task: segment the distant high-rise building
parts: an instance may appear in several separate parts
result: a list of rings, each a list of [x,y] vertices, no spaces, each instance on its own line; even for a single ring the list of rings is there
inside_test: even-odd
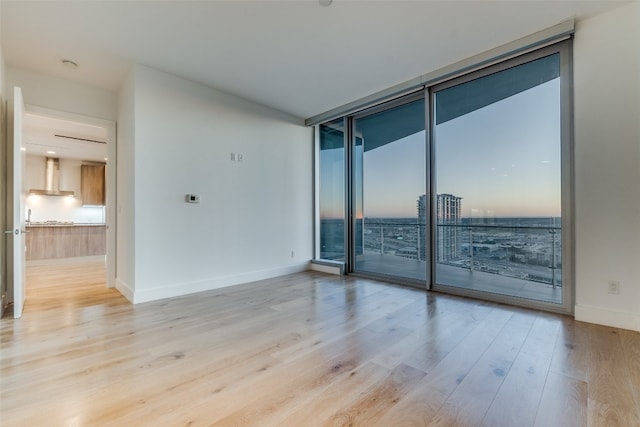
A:
[[[461,202],[462,198],[449,194],[437,194],[437,217],[439,222],[447,222],[452,221],[457,222],[461,217]]]
[[[444,262],[458,259],[460,255],[461,230],[459,226],[461,218],[461,202],[462,198],[449,194],[437,194],[437,226],[437,258],[439,262]]]
[[[425,261],[426,259],[426,232],[427,214],[427,210],[426,195],[420,195],[417,201],[418,223],[419,224],[418,229],[419,234],[418,239],[418,259]]]
[[[426,206],[426,195],[420,195],[417,201],[418,221],[421,224],[426,224],[427,213]]]
[[[437,258],[438,262],[449,261],[457,259],[460,257],[461,238],[462,234],[459,226],[461,219],[461,202],[462,198],[449,194],[438,194],[436,202],[436,216]],[[426,195],[420,195],[417,201],[418,222],[420,226],[420,260],[426,260],[425,230],[424,227],[427,221],[427,202]]]

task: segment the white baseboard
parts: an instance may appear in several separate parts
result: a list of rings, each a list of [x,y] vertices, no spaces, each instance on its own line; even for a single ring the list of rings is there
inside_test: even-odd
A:
[[[134,303],[134,291],[124,282],[119,279],[116,279],[115,287],[129,302]]]
[[[277,277],[300,272],[305,271],[309,269],[309,262],[289,266],[224,276],[202,281],[181,283],[159,288],[146,289],[142,290],[134,290],[131,301],[135,304],[190,294],[217,289],[240,284]]]
[[[610,310],[597,307],[581,305],[575,305],[575,319],[580,321],[636,331],[640,332],[640,314]]]

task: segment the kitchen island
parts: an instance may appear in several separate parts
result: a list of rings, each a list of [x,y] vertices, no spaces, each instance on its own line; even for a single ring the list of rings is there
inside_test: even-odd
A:
[[[106,255],[106,224],[89,224],[50,222],[32,223],[27,225],[26,244],[26,260],[35,260],[103,255]]]

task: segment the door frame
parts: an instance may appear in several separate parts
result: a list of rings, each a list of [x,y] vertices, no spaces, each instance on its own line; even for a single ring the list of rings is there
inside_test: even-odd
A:
[[[406,93],[400,96],[347,116],[345,138],[346,160],[347,168],[345,177],[346,187],[346,216],[348,223],[346,228],[347,240],[345,248],[347,248],[346,265],[347,273],[363,277],[388,279],[401,284],[422,289],[428,289],[432,266],[427,255],[425,265],[425,276],[424,280],[382,273],[362,271],[356,268],[356,247],[355,249],[357,214],[357,189],[355,184],[357,171],[356,162],[356,124],[357,120],[421,100],[425,105],[425,138],[424,142],[425,158],[425,172],[424,191],[427,196],[430,190],[430,184],[429,139],[427,99],[428,94],[424,88],[419,89]],[[421,238],[425,240],[425,249],[430,250],[431,229],[428,225],[431,218],[426,218],[425,230]],[[359,177],[361,186],[364,186],[363,177]],[[427,205],[427,217],[431,210]]]
[[[25,300],[25,224],[24,211],[25,197],[23,189],[23,174],[25,163],[25,157],[22,148],[25,107],[22,91],[20,87],[14,86],[12,90],[13,97],[7,109],[6,157],[5,164],[7,170],[4,214],[5,218],[5,226],[2,231],[4,235],[11,235],[10,239],[4,239],[6,255],[7,302],[14,302],[13,317],[18,319],[22,316]]]
[[[8,137],[7,133],[8,131],[8,101],[0,94],[0,176],[6,178],[7,162],[8,161],[6,155],[7,151]],[[4,233],[0,233],[0,317],[2,317],[8,304],[8,283],[6,257],[5,255],[7,249],[6,242],[7,240]],[[7,206],[7,202],[5,185],[6,179],[0,187],[0,201],[3,201],[3,206]],[[0,210],[0,230],[6,230],[6,213],[4,208]]]

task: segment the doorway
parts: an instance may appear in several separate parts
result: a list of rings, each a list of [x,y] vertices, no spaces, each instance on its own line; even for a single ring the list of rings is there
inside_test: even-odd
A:
[[[112,202],[115,198],[115,123],[89,117],[30,106],[25,107],[23,147],[26,165],[23,169],[23,191],[25,195],[26,237],[26,308],[38,310],[45,307],[82,304],[105,297],[104,292],[118,292],[106,288],[115,286],[115,210]]]

